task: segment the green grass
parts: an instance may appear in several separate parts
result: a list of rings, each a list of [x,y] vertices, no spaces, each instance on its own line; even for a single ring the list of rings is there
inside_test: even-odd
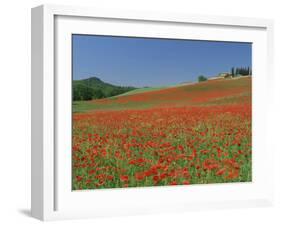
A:
[[[137,94],[143,93],[145,92],[156,91],[167,88],[169,87],[164,87],[164,86],[162,87],[152,87],[138,88],[136,89],[122,94],[112,97],[113,98],[124,96],[132,95]]]
[[[124,94],[117,95],[113,97],[110,98],[113,98],[125,96],[131,95],[144,93],[146,92],[157,91],[168,88],[179,87],[186,86],[194,83],[182,83],[180,84],[166,86],[154,87],[152,87],[138,88],[134,90],[123,93]]]

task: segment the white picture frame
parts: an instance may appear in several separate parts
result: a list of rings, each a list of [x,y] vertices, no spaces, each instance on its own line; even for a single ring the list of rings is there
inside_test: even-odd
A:
[[[266,140],[266,135],[271,132],[266,130],[266,119],[269,115],[271,88],[273,81],[273,24],[272,20],[233,17],[190,15],[165,13],[121,11],[116,11],[66,6],[44,5],[32,9],[32,187],[31,213],[33,217],[43,220],[49,220],[137,214],[170,211],[182,211],[198,209],[220,208],[247,207],[271,205],[273,201],[273,179],[269,176],[273,166],[273,152]],[[71,129],[71,122],[69,118],[71,102],[69,95],[71,91],[70,65],[71,53],[69,34],[77,33],[151,37],[172,37],[194,39],[236,41],[252,41],[255,47],[253,51],[253,109],[255,109],[253,117],[253,148],[255,148],[253,163],[254,178],[252,183],[218,184],[208,185],[174,186],[151,188],[109,189],[102,191],[72,192],[70,187],[71,179],[70,150],[65,152],[59,151],[65,148],[70,149],[69,144]],[[95,205],[82,205],[88,200],[94,200]],[[60,103],[66,103],[62,108]]]

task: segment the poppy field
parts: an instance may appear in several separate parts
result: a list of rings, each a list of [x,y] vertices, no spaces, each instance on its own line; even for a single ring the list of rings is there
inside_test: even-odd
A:
[[[246,76],[240,78],[211,80],[192,84],[184,84],[176,86],[143,92],[130,93],[123,95],[94,100],[73,102],[72,160],[72,190],[154,186],[202,184],[236,182],[247,182],[252,180],[252,162],[251,122],[252,118],[251,91],[251,77]]]

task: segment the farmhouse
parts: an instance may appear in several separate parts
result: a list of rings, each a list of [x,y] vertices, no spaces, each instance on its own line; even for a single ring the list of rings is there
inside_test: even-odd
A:
[[[229,73],[220,73],[220,75],[219,73],[217,77],[224,78],[230,78],[233,76]]]
[[[213,77],[209,77],[208,80],[224,79],[225,79],[234,77],[229,73],[225,72],[224,73],[220,73],[217,75]]]

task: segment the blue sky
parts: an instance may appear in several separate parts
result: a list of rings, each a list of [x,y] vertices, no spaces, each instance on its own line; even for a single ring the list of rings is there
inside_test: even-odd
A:
[[[203,75],[207,77],[216,75],[221,72],[225,72],[230,71],[231,67],[251,67],[252,61],[252,45],[248,43],[202,41],[144,38],[118,37],[107,36],[85,35],[73,35],[73,79],[76,80],[95,76],[106,82],[118,85],[139,87],[148,86],[162,86],[176,84],[183,82],[196,81],[199,75]]]

